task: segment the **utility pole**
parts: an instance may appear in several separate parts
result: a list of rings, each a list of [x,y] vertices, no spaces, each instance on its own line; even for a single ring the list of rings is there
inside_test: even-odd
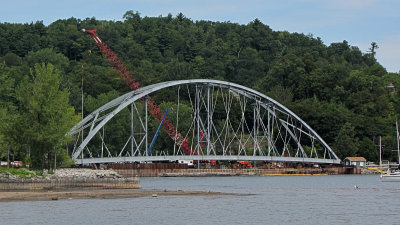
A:
[[[58,149],[55,149],[54,162],[54,170],[53,170],[55,173],[56,169],[56,150]]]
[[[7,169],[11,168],[10,167],[10,146],[8,143],[7,154]]]
[[[84,114],[83,109],[84,99],[83,84],[84,84],[83,79],[84,68],[82,64],[81,84],[81,111],[82,121],[84,118]],[[82,129],[82,143],[84,139],[84,129]],[[82,149],[81,156],[82,164],[83,166],[83,151]]]
[[[381,135],[379,138],[379,150],[380,154],[379,155],[380,157],[379,168],[382,169],[382,150],[381,139]]]
[[[397,144],[398,160],[399,168],[400,166],[400,143],[399,136],[398,123],[396,119],[396,134]]]

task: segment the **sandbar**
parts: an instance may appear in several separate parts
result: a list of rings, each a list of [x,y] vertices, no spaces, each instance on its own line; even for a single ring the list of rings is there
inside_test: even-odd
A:
[[[243,194],[216,192],[197,191],[177,190],[152,190],[130,189],[83,189],[81,190],[64,190],[42,191],[0,191],[0,202],[23,201],[41,201],[81,199],[101,199],[124,198],[147,197],[172,196],[182,196],[186,195],[195,196],[204,196],[227,195],[236,195],[238,196]]]

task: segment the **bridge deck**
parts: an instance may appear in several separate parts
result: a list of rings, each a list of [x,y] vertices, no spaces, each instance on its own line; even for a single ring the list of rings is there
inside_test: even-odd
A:
[[[340,164],[340,160],[338,159],[309,158],[291,157],[260,156],[233,156],[228,155],[222,156],[199,156],[197,155],[185,156],[146,156],[124,157],[114,157],[94,158],[90,158],[76,159],[76,164],[81,164],[104,163],[112,163],[135,162],[146,162],[163,161],[167,161],[174,162],[180,160],[205,160],[228,161],[258,161],[281,162],[293,162],[321,164]]]

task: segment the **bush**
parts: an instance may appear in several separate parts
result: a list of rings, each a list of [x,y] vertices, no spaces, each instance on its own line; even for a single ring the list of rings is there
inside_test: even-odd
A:
[[[0,168],[0,173],[7,173],[7,172],[13,175],[16,175],[21,178],[30,178],[35,177],[37,176],[35,172],[27,170],[28,169],[22,168],[8,168],[10,169],[4,168]]]

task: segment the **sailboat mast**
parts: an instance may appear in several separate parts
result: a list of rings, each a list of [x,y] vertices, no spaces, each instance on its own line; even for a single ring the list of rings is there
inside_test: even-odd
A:
[[[396,132],[397,144],[398,158],[398,162],[400,166],[400,145],[399,134],[398,123],[396,119]]]

